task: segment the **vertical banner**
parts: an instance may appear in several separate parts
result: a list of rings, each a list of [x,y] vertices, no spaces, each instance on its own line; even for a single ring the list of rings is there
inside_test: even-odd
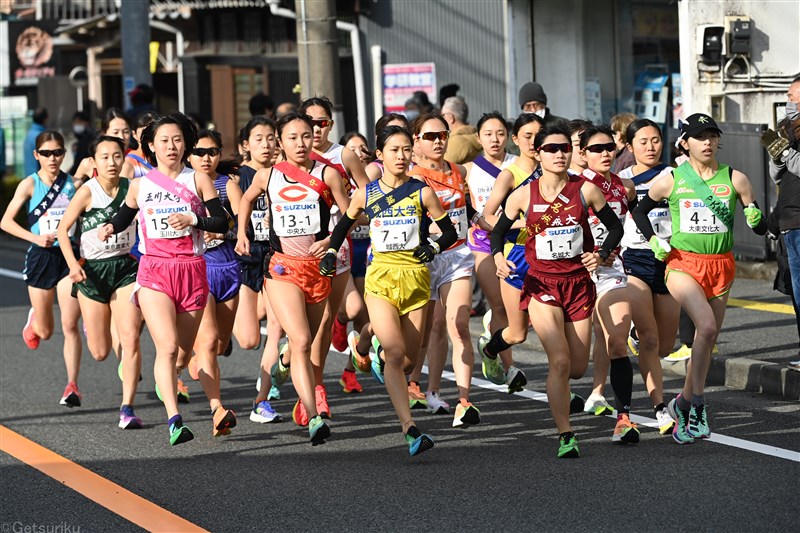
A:
[[[415,91],[424,91],[428,96],[430,101],[435,104],[438,94],[436,80],[435,63],[429,63],[387,64],[383,66],[383,79],[384,109],[386,113],[392,112],[401,113],[405,110],[405,102],[412,97]]]

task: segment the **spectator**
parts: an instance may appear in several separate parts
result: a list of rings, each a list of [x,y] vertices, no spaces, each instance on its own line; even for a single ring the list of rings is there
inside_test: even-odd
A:
[[[265,116],[269,118],[273,118],[274,102],[272,98],[262,92],[259,92],[252,96],[249,102],[249,109],[251,116]]]
[[[293,103],[289,102],[284,102],[279,104],[275,110],[275,120],[277,120],[284,116],[296,111],[297,105]]]
[[[433,110],[433,106],[430,102],[427,94],[423,91],[416,91],[410,99],[405,102],[405,110],[404,114],[409,122],[413,121],[418,115],[431,112]]]
[[[442,115],[448,123],[451,132],[444,159],[458,165],[473,161],[481,152],[482,148],[478,140],[476,128],[468,124],[468,107],[463,97],[453,96],[445,100],[441,110]]]
[[[128,93],[130,99],[131,107],[125,111],[132,119],[134,122],[143,113],[147,111],[157,111],[153,103],[155,94],[152,87],[146,84],[140,84]]]
[[[77,111],[72,118],[72,132],[75,140],[71,147],[73,154],[73,164],[69,172],[70,175],[74,175],[83,159],[90,156],[89,150],[89,146],[95,136],[95,131],[91,128],[89,116],[85,112]]]
[[[449,98],[456,96],[460,88],[459,84],[449,84],[444,86],[439,89],[439,95],[438,102],[443,103]]]
[[[539,83],[533,82],[528,82],[521,87],[519,91],[519,104],[523,112],[536,114],[544,120],[546,127],[550,127],[566,121],[564,118],[551,114],[547,104],[547,96],[543,88]]]
[[[48,112],[46,108],[37,108],[33,114],[33,124],[27,133],[23,143],[24,163],[24,177],[30,176],[38,171],[40,167],[39,161],[35,158],[34,153],[36,149],[36,139],[38,135],[46,130],[46,124],[48,117]]]
[[[631,113],[621,113],[611,117],[610,126],[614,133],[614,138],[617,148],[616,157],[611,169],[612,173],[618,174],[624,169],[634,165],[636,162],[632,151],[627,148],[626,135],[626,131],[628,127],[633,121],[637,119],[637,116]]]

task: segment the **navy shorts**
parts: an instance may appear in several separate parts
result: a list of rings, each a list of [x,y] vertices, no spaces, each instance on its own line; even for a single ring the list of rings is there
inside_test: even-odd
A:
[[[506,259],[514,263],[516,267],[511,273],[504,281],[518,290],[522,290],[525,277],[528,271],[529,266],[525,258],[525,246],[514,244],[506,255]]]
[[[23,273],[25,283],[29,286],[36,288],[48,290],[53,288],[65,277],[69,275],[69,269],[67,264],[59,247],[55,247],[43,248],[32,244],[27,251]],[[77,246],[73,245],[73,251],[76,258],[81,256]]]
[[[263,289],[264,277],[265,259],[268,255],[270,246],[268,242],[258,241],[250,241],[250,256],[236,256],[240,267],[241,284],[246,286],[258,294]]]
[[[206,265],[209,290],[217,303],[221,303],[231,299],[238,295],[241,283],[240,274],[240,267],[238,261],[234,261],[226,263],[216,263],[207,261]]]
[[[367,257],[369,248],[371,243],[370,239],[351,239],[352,256],[351,273],[354,278],[365,278],[368,261]]]
[[[665,281],[666,263],[657,260],[652,251],[648,250],[630,249],[626,249],[622,255],[622,259],[625,273],[630,276],[640,279],[646,283],[654,294],[669,294]]]

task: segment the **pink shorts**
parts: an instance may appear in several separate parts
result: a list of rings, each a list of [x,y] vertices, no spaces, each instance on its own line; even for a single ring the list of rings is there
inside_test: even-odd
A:
[[[202,256],[187,258],[162,258],[143,255],[140,259],[133,299],[142,286],[166,294],[173,301],[177,313],[181,313],[203,309],[206,305],[209,293],[207,278],[206,261]]]

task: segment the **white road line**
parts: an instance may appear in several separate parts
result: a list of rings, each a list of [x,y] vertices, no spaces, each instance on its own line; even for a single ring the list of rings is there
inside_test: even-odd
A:
[[[12,278],[13,279],[24,280],[24,277],[22,273],[4,268],[0,268],[0,276]]]

